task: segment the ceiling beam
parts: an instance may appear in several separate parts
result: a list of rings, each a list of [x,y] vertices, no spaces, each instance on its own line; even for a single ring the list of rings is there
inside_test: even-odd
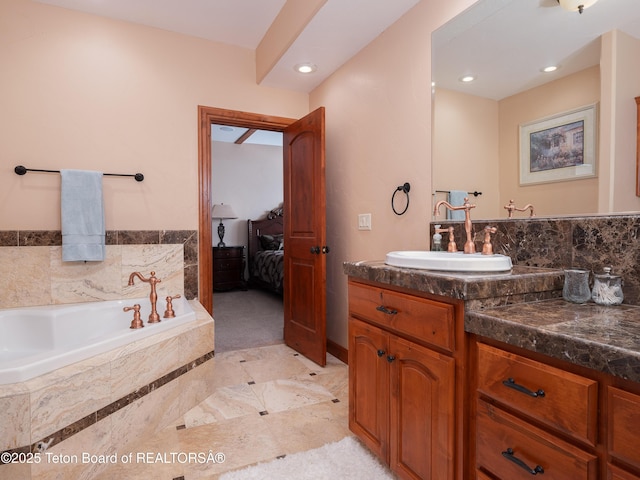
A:
[[[302,32],[308,24],[328,0],[287,0],[287,1],[262,39],[255,52],[256,62],[256,83],[260,84]]]
[[[236,144],[240,144],[244,143],[247,139],[257,131],[257,129],[253,128],[249,128],[249,129],[236,139],[234,143]]]

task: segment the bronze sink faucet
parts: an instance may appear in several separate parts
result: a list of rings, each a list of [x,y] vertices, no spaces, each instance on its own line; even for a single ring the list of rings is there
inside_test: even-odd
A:
[[[461,210],[465,210],[465,218],[464,223],[466,235],[466,240],[463,251],[466,254],[476,253],[472,232],[472,223],[470,217],[470,210],[477,205],[469,203],[469,198],[465,196],[463,205],[454,207],[446,201],[442,200],[436,203],[434,210],[434,215],[437,217],[439,213],[439,209],[441,205],[445,205],[445,207],[452,211]]]
[[[508,212],[508,218],[512,218],[513,212],[515,211],[524,212],[529,209],[530,211],[530,217],[534,217],[535,216],[534,211],[534,207],[532,204],[528,204],[521,208],[516,207],[513,199],[511,199],[509,203],[502,208],[506,209]]]
[[[128,285],[130,286],[134,285],[134,278],[138,277],[142,282],[149,283],[151,288],[150,296],[151,308],[151,312],[149,316],[148,323],[157,323],[161,321],[158,313],[157,312],[157,299],[156,284],[162,281],[156,277],[154,271],[150,271],[150,278],[145,278],[138,272],[132,272],[129,278]]]

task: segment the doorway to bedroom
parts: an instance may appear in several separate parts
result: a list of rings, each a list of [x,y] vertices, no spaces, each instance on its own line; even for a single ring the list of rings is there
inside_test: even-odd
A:
[[[282,223],[266,219],[281,211],[283,194],[282,132],[278,132],[225,124],[211,124],[211,202],[215,209],[224,204],[232,213],[223,215],[236,218],[219,218],[213,213],[212,234],[214,316],[216,323],[216,353],[283,343],[284,316],[281,283],[278,271],[278,245],[268,245],[265,239],[277,240],[282,233]],[[264,227],[269,230],[270,235],[262,235]]]

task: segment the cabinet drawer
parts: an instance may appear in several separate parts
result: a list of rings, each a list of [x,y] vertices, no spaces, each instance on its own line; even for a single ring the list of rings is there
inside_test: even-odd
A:
[[[214,262],[214,270],[237,270],[243,268],[243,263],[241,258],[232,258],[228,259],[216,259]]]
[[[540,467],[544,470],[543,479],[548,480],[588,480],[596,480],[598,476],[598,462],[596,457],[533,426],[483,401],[478,401],[476,440],[476,467],[501,479],[517,480],[531,478],[536,467]]]
[[[597,382],[484,344],[478,343],[478,391],[551,427],[557,429],[591,445],[595,445],[597,441],[597,401],[598,393]]]
[[[608,465],[607,480],[640,480],[640,477],[632,474],[612,465]]]
[[[632,466],[640,471],[640,396],[614,387],[608,387],[609,449],[612,456]]]
[[[369,321],[396,332],[410,337],[418,342],[440,347],[450,352],[454,351],[454,306],[422,298],[354,282],[349,282],[349,313],[353,316]]]
[[[214,259],[238,258],[242,259],[243,255],[243,249],[241,248],[231,247],[233,248],[214,248]]]
[[[477,469],[476,474],[476,480],[492,480],[492,479],[481,471]]]

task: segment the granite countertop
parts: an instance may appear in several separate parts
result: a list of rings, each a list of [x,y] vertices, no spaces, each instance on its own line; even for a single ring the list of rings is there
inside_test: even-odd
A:
[[[603,307],[592,303],[578,305],[564,301],[561,297],[564,275],[563,270],[533,267],[514,266],[511,272],[469,274],[449,272],[440,272],[388,266],[382,260],[344,263],[344,273],[352,277],[465,301],[465,331],[486,337],[640,383],[640,307],[628,305]]]
[[[613,375],[640,383],[640,307],[627,305],[611,306],[600,306],[594,303],[574,304],[560,299],[556,299],[476,310],[466,310],[465,315],[465,331],[480,335]]]
[[[561,292],[564,280],[564,272],[560,269],[554,269],[520,266],[514,266],[510,272],[495,272],[465,273],[434,271],[389,266],[382,261],[363,261],[359,262],[346,262],[343,266],[344,273],[350,276],[380,283],[402,287],[422,292],[463,300],[473,300],[503,297],[518,297],[543,292]]]

